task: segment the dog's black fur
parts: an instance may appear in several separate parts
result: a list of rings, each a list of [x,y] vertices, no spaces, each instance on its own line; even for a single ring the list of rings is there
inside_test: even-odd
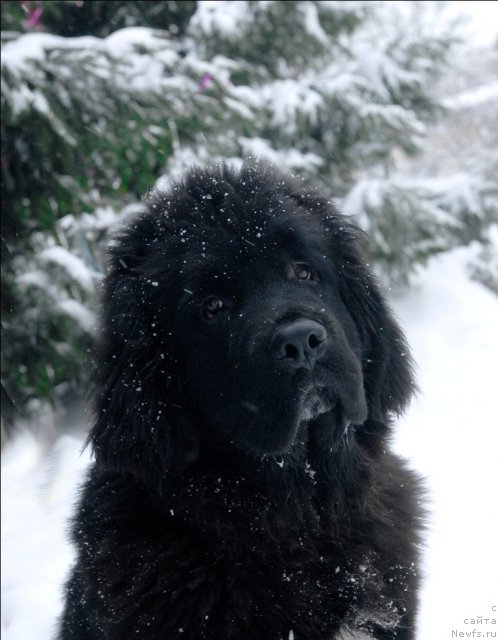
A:
[[[256,161],[237,170],[222,167],[193,170],[168,193],[149,198],[148,211],[129,222],[111,248],[111,268],[105,282],[96,420],[89,437],[96,457],[84,487],[72,532],[79,556],[66,590],[66,606],[61,625],[61,638],[84,640],[253,640],[330,640],[337,638],[414,639],[420,519],[418,480],[389,449],[391,418],[402,411],[414,390],[408,349],[359,247],[362,233],[325,198]]]

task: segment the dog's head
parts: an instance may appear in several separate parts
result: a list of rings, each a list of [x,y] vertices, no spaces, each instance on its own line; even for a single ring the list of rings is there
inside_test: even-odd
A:
[[[131,220],[113,246],[111,268],[105,284],[103,334],[97,423],[92,434],[97,457],[121,468],[147,467],[162,471],[180,469],[196,458],[201,440],[212,438],[253,453],[285,453],[292,446],[300,425],[320,419],[329,425],[331,444],[353,424],[359,434],[363,425],[386,424],[390,413],[401,411],[413,391],[408,352],[402,335],[385,304],[360,248],[361,233],[322,196],[304,189],[271,168],[254,163],[234,172],[226,167],[206,170],[195,169],[168,193],[153,197],[148,204],[149,212]]]

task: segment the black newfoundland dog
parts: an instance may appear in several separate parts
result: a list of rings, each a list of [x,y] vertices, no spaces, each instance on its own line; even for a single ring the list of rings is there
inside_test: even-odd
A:
[[[278,173],[274,168],[254,162],[235,170],[228,168],[194,169],[167,193],[149,198],[148,211],[129,221],[111,248],[111,268],[106,280],[95,422],[89,437],[96,459],[85,482],[72,532],[79,556],[68,585],[60,635],[65,640],[265,640],[414,639],[420,514],[418,480],[388,448],[392,417],[402,411],[414,389],[407,345],[377,286],[360,247],[361,234],[325,197]]]

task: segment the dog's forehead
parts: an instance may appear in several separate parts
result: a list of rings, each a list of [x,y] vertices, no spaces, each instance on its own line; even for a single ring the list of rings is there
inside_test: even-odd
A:
[[[282,271],[282,263],[294,260],[308,262],[308,256],[317,256],[321,262],[327,255],[335,254],[334,227],[337,217],[332,204],[319,194],[306,190],[266,169],[249,167],[239,173],[220,171],[193,172],[184,183],[177,184],[169,193],[160,195],[149,203],[149,210],[157,222],[156,255],[164,254],[171,271],[178,266],[183,282],[194,282],[211,277],[226,281],[248,273]]]
[[[279,269],[282,263],[292,259],[304,259],[308,256],[315,255],[325,258],[326,249],[325,232],[320,222],[307,214],[298,216],[282,211],[268,212],[264,216],[259,212],[246,216],[236,225],[232,225],[229,216],[223,224],[197,225],[179,230],[179,234],[187,240],[188,249],[184,266],[184,275],[190,280],[223,278],[225,280],[237,279],[258,269],[270,271],[275,268]]]

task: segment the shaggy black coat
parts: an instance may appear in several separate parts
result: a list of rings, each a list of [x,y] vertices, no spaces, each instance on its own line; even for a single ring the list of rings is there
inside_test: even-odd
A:
[[[95,421],[89,437],[95,457],[83,489],[71,533],[79,555],[66,589],[66,604],[60,628],[62,640],[329,640],[340,638],[414,639],[420,514],[418,480],[388,448],[392,416],[401,413],[414,390],[408,347],[382,296],[360,248],[362,233],[323,196],[257,162],[233,168],[194,169],[167,193],[148,198],[148,211],[129,221],[111,247],[111,266],[105,282]]]

